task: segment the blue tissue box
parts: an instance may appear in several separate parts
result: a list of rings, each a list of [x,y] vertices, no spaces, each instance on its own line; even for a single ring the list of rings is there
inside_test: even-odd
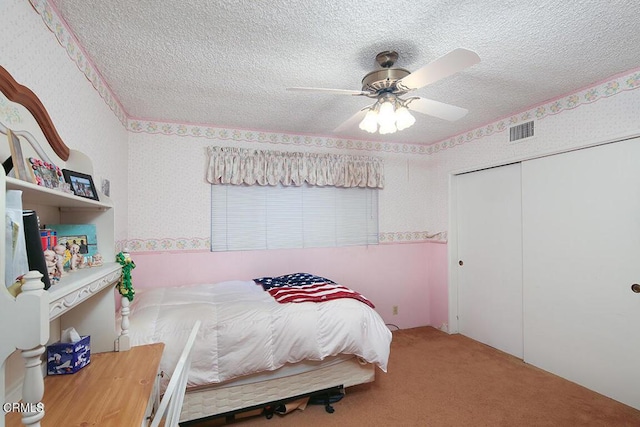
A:
[[[81,337],[80,341],[73,343],[64,343],[58,342],[47,346],[47,375],[71,374],[76,372],[90,363],[90,336],[86,335]]]

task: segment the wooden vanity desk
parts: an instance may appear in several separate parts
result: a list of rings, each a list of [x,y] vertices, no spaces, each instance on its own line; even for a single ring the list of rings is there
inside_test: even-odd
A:
[[[91,354],[91,363],[74,374],[46,376],[45,381],[45,391],[43,401],[45,405],[45,415],[41,422],[43,427],[76,426],[92,426],[109,427],[140,426],[148,413],[149,402],[153,401],[154,387],[164,346],[161,342],[132,348],[128,351]],[[5,419],[7,427],[21,426],[21,414],[9,413]]]

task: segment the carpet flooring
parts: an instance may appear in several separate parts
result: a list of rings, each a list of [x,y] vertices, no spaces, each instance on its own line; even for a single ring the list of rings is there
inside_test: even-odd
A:
[[[284,416],[275,415],[271,420],[259,415],[237,419],[227,424],[242,426],[431,426],[435,427],[484,426],[544,426],[571,427],[575,426],[640,427],[640,411],[525,363],[521,360],[461,335],[449,335],[430,326],[394,331],[388,372],[376,371],[376,382],[348,388],[343,399],[333,405],[336,412],[328,414],[322,405],[308,405],[304,411],[297,410]],[[197,427],[209,427],[226,425],[223,419],[200,422]]]

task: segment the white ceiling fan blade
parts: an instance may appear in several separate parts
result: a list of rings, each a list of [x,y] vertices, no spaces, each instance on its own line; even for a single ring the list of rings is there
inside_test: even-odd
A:
[[[297,91],[318,92],[331,93],[336,94],[357,96],[362,95],[369,95],[369,92],[349,90],[339,89],[318,88],[308,87],[290,87],[285,90],[292,91]]]
[[[407,108],[414,111],[449,121],[455,121],[465,116],[468,112],[468,110],[463,108],[428,99],[415,97],[408,100]]]
[[[364,117],[369,107],[366,107],[356,113],[349,118],[334,129],[334,133],[340,133],[344,131],[352,129],[357,127]]]
[[[458,48],[439,58],[408,75],[397,82],[398,87],[408,90],[418,89],[463,70],[479,62],[480,58],[475,52],[462,48]]]

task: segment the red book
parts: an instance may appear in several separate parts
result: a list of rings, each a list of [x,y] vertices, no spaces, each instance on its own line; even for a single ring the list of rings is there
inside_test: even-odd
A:
[[[57,235],[56,231],[49,229],[41,229],[40,234],[41,242],[43,251],[47,249],[51,249],[57,245]]]

